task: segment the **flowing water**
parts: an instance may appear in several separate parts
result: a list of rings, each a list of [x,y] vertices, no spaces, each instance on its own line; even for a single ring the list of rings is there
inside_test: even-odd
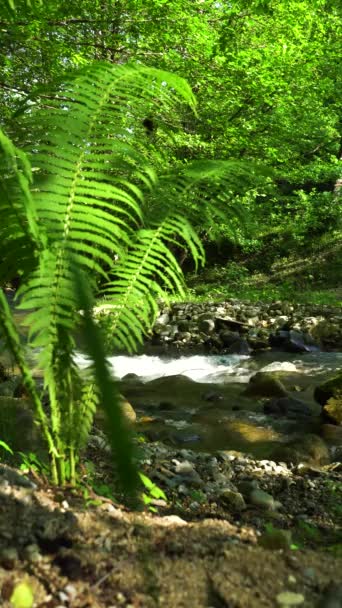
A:
[[[294,431],[318,432],[320,407],[314,402],[313,393],[315,386],[342,369],[342,352],[315,352],[298,355],[271,350],[252,356],[226,355],[201,355],[174,357],[145,355],[133,356],[115,356],[107,358],[114,376],[121,381],[122,392],[133,405],[142,421],[138,427],[152,439],[159,439],[194,449],[236,449],[267,457],[272,446],[283,441]],[[243,392],[252,375],[257,371],[278,372],[291,396],[304,402],[312,408],[314,422],[277,420],[263,413],[263,400],[244,397]],[[80,352],[75,355],[75,362],[82,370],[89,365],[89,360]],[[31,365],[35,367],[38,353],[30,353]],[[24,316],[20,313],[15,317],[19,326]],[[341,433],[335,442],[338,446],[341,442]],[[38,377],[42,374],[37,368],[34,373]]]
[[[253,357],[234,355],[198,355],[173,358],[146,355],[132,356],[116,356],[108,358],[113,373],[116,378],[121,379],[128,374],[135,374],[143,382],[148,382],[157,378],[175,375],[182,375],[201,383],[227,383],[232,382],[247,383],[255,371],[278,371],[299,373],[309,377],[319,377],[321,382],[325,375],[329,375],[342,368],[342,353],[335,352],[331,353],[323,352],[308,353],[301,357],[287,353],[270,351]],[[89,362],[85,356],[80,353],[75,358],[78,365],[82,368],[88,367]]]
[[[139,427],[150,439],[160,440],[180,446],[209,451],[220,449],[231,449],[261,457],[272,457],[273,450],[297,433],[320,433],[322,424],[319,415],[321,409],[313,397],[314,387],[342,368],[342,353],[313,352],[300,356],[271,350],[251,357],[235,355],[198,355],[175,358],[144,355],[109,357],[109,362],[114,376],[121,381],[121,390],[135,408],[142,422]],[[312,409],[312,417],[299,419],[275,418],[264,413],[262,399],[247,397],[243,393],[252,375],[258,371],[276,372],[291,396]],[[82,354],[77,354],[76,361],[81,368],[86,368],[89,362]],[[339,445],[339,439],[334,439],[331,444]]]

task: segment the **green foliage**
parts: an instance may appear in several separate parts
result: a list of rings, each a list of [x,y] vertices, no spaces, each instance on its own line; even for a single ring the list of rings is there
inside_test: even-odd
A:
[[[158,309],[157,298],[167,299],[171,293],[184,295],[183,275],[171,246],[189,248],[196,265],[203,262],[203,247],[186,216],[194,216],[194,210],[188,210],[186,193],[190,191],[202,201],[203,211],[213,210],[212,199],[217,199],[219,213],[224,185],[234,180],[236,168],[245,171],[244,165],[234,162],[195,162],[182,169],[158,177],[153,163],[159,164],[157,150],[138,129],[142,119],[155,106],[169,114],[185,102],[195,109],[195,101],[187,82],[167,72],[135,65],[118,66],[98,63],[81,70],[59,85],[47,108],[36,102],[24,112],[18,124],[21,134],[27,137],[26,155],[15,147],[3,133],[0,139],[3,169],[1,213],[4,218],[2,262],[0,280],[4,282],[19,272],[21,276],[21,286],[17,293],[18,309],[28,311],[24,321],[28,328],[28,346],[39,349],[39,364],[44,374],[44,392],[40,396],[33,380],[4,294],[0,292],[0,322],[9,347],[18,364],[34,407],[36,419],[49,448],[53,483],[75,482],[80,449],[85,445],[97,404],[105,410],[109,441],[115,454],[115,462],[127,491],[134,494],[138,480],[129,433],[123,421],[117,386],[110,374],[100,333],[92,318],[93,300],[99,276],[105,285],[102,289],[113,309],[112,328],[116,347],[134,351],[153,322]],[[80,334],[92,364],[88,374],[82,376],[74,363],[75,333]],[[49,394],[49,414],[43,407],[44,393]],[[212,184],[210,197],[206,188]]]
[[[245,251],[268,250],[267,235],[274,236],[286,253],[289,239],[278,238],[284,233],[294,232],[294,244],[308,241],[316,234],[341,221],[341,206],[335,203],[334,184],[340,176],[341,96],[341,6],[339,0],[274,0],[270,3],[240,0],[233,3],[185,0],[166,2],[127,0],[123,11],[121,3],[109,1],[74,0],[44,1],[7,0],[0,8],[2,42],[0,92],[2,119],[21,140],[17,121],[18,105],[51,104],[51,83],[65,80],[66,69],[85,67],[97,59],[120,65],[129,61],[171,71],[186,78],[197,95],[201,115],[195,116],[185,104],[175,113],[162,106],[151,105],[137,128],[148,137],[152,148],[155,143],[161,153],[158,174],[163,173],[167,164],[177,170],[191,161],[201,158],[245,159],[250,163],[260,162],[270,170],[262,179],[252,171],[247,179],[235,181],[227,189],[226,207],[236,203],[253,217],[249,232],[236,222],[202,213],[197,215],[195,224],[206,248],[213,240],[234,241]],[[197,208],[197,199],[189,189],[187,197],[188,207]],[[17,13],[8,12],[9,3],[17,6]],[[61,101],[66,91],[60,91]]]
[[[143,502],[152,512],[156,512],[157,510],[153,505],[153,500],[157,499],[158,500],[163,499],[161,500],[167,501],[167,498],[163,490],[151,481],[145,474],[139,473],[140,479],[146,491],[142,493],[142,498]]]
[[[13,455],[13,451],[7,443],[1,440],[0,441],[0,447],[2,448],[8,453],[12,455]]]

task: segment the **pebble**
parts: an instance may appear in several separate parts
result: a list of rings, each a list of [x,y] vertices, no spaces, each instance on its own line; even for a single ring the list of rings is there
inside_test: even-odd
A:
[[[18,552],[16,548],[14,547],[9,547],[2,549],[2,550],[0,554],[0,562],[1,564],[4,568],[9,570],[14,568],[15,564],[19,558]]]
[[[279,605],[283,608],[285,608],[293,606],[298,606],[302,604],[305,600],[305,597],[301,594],[288,591],[285,591],[280,593],[276,596],[276,600]]]
[[[246,508],[246,504],[244,499],[241,493],[233,491],[229,488],[223,488],[219,496],[221,502],[237,511],[241,511]]]
[[[176,515],[169,515],[162,517],[160,521],[158,522],[164,525],[181,525],[183,526],[188,524],[188,522]]]
[[[25,558],[30,562],[33,563],[40,561],[42,558],[39,547],[37,544],[32,543],[26,546],[23,553]]]
[[[70,584],[67,584],[64,590],[67,594],[70,600],[70,601],[75,599],[77,595],[77,590],[74,585]]]
[[[248,498],[249,502],[254,505],[264,509],[271,510],[275,510],[277,507],[276,501],[274,499],[271,495],[264,491],[259,489],[253,489]]]

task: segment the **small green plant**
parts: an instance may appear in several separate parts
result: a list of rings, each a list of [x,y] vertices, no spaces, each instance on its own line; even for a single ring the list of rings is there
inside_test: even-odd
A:
[[[0,441],[0,447],[4,449],[5,451],[11,455],[15,454],[14,453],[13,451],[7,443],[1,440]]]
[[[21,459],[20,470],[27,472],[32,470],[38,474],[43,474],[47,477],[49,474],[49,468],[48,464],[44,463],[35,453],[31,452],[27,453],[19,452],[19,455]]]
[[[190,498],[194,501],[198,502],[200,504],[204,504],[207,500],[205,493],[200,490],[191,490],[189,494]]]
[[[159,500],[167,501],[167,498],[163,490],[151,481],[145,474],[139,473],[140,479],[146,491],[142,493],[142,499],[144,504],[148,507],[151,512],[157,512],[157,510],[152,503],[154,499]]]

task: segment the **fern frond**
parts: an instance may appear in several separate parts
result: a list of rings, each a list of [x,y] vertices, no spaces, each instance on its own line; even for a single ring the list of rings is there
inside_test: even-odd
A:
[[[152,168],[147,168],[144,157],[134,146],[135,137],[132,133],[138,116],[157,104],[168,108],[182,99],[194,106],[194,98],[188,85],[181,79],[165,72],[139,66],[116,66],[99,63],[79,72],[76,78],[63,85],[63,102],[56,96],[53,110],[44,111],[33,107],[31,113],[38,122],[35,149],[31,157],[35,167],[35,185],[33,196],[39,217],[48,237],[48,253],[44,252],[38,267],[20,293],[21,307],[45,310],[44,319],[35,310],[28,318],[31,328],[31,337],[36,345],[48,344],[51,354],[51,342],[55,342],[58,324],[71,330],[76,320],[68,268],[71,257],[81,269],[105,275],[113,268],[114,253],[123,258],[143,222],[141,204],[144,199],[143,190],[151,190],[157,181]],[[32,121],[32,117],[25,116],[23,120]]]
[[[1,175],[0,186],[0,214],[1,218],[0,229],[0,239],[2,246],[2,258],[0,266],[0,283],[12,278],[19,273],[24,271],[28,272],[36,263],[35,254],[43,245],[43,235],[39,229],[38,217],[35,205],[30,189],[32,182],[32,174],[30,164],[24,152],[18,149],[0,129],[0,171]]]
[[[47,416],[43,408],[42,403],[29,367],[26,361],[25,356],[18,332],[13,320],[12,314],[5,296],[2,289],[0,289],[0,326],[5,337],[8,348],[14,357],[22,375],[24,383],[32,401],[33,407],[35,412],[36,420],[41,426],[43,434],[47,442],[51,455],[54,457],[58,456],[54,442],[50,432],[48,420]]]
[[[158,299],[168,299],[168,293],[184,294],[184,278],[179,264],[167,245],[174,237],[175,232],[181,234],[193,250],[194,255],[197,259],[202,252],[195,234],[183,218],[171,217],[165,219],[156,229],[143,229],[138,232],[131,248],[115,267],[115,278],[106,288],[106,294],[112,301],[115,306],[111,315],[111,319],[114,343],[120,348],[125,348],[129,351],[133,352],[153,323],[158,310]]]
[[[83,311],[82,335],[84,339],[86,351],[93,363],[94,376],[97,386],[99,404],[104,410],[106,417],[106,432],[115,458],[115,462],[124,490],[135,499],[139,481],[136,463],[134,459],[134,449],[131,435],[127,427],[121,405],[121,398],[117,384],[111,375],[106,358],[101,332],[97,327],[92,317],[93,301],[89,286],[82,273],[76,273],[74,279],[74,285],[80,307]]]

